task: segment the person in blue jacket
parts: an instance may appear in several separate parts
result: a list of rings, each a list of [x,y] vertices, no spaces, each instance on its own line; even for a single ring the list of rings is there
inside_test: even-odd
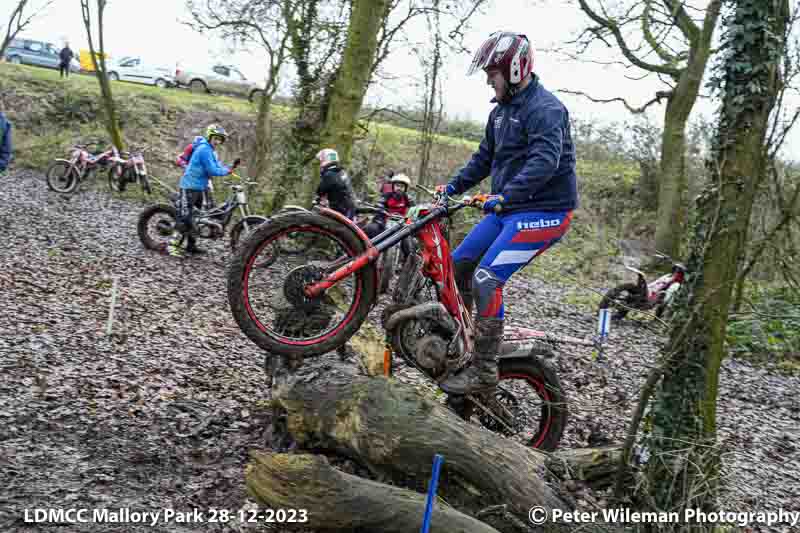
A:
[[[0,111],[0,173],[4,172],[7,168],[11,160],[12,154],[12,144],[11,123],[6,118],[4,114]]]
[[[185,251],[195,254],[206,253],[203,249],[197,247],[194,227],[192,221],[193,209],[202,205],[203,193],[208,188],[210,177],[229,175],[241,162],[237,157],[231,168],[222,165],[217,157],[216,148],[226,140],[228,135],[223,127],[213,123],[207,127],[205,137],[196,137],[193,142],[191,159],[186,167],[180,182],[177,219],[174,235],[168,244],[167,250],[170,255],[177,256],[184,255],[180,245],[186,236],[188,243]]]
[[[491,175],[491,197],[484,205],[485,217],[470,232],[453,253],[457,285],[471,313],[474,302],[477,309],[475,351],[472,365],[441,383],[440,387],[449,394],[463,395],[491,389],[498,384],[497,358],[504,328],[503,286],[513,274],[560,240],[569,228],[573,210],[578,206],[575,147],[572,141],[568,110],[552,93],[546,90],[533,70],[533,49],[526,35],[509,32],[494,32],[478,49],[467,72],[468,76],[482,69],[495,94],[491,102],[497,104],[490,113],[483,140],[469,162],[441,189],[447,196],[460,195]]]

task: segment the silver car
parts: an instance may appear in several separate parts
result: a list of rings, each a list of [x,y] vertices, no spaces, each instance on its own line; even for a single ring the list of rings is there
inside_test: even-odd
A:
[[[178,85],[188,87],[194,92],[232,94],[244,96],[253,101],[259,97],[264,89],[254,82],[247,79],[236,67],[229,65],[217,64],[206,70],[190,70],[178,69],[175,78]]]
[[[117,61],[113,61],[107,65],[108,76],[111,81],[125,81],[150,85],[154,85],[160,88],[165,88],[175,86],[174,70],[166,67],[157,67],[148,65],[143,61],[141,57],[131,56],[126,56]]]

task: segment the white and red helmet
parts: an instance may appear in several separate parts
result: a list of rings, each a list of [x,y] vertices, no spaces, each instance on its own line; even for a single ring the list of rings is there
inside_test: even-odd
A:
[[[339,158],[338,153],[335,149],[326,148],[319,151],[316,155],[316,157],[319,161],[321,169],[333,164],[339,162]]]
[[[478,49],[467,72],[467,77],[478,71],[493,68],[499,69],[508,86],[513,87],[520,83],[526,76],[532,72],[533,64],[533,48],[525,35],[512,32],[496,32],[491,34]]]

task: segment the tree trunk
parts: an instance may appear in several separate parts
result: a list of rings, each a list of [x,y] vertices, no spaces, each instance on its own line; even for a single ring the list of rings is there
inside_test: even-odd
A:
[[[676,81],[676,85],[669,99],[665,112],[660,167],[657,224],[655,240],[657,249],[675,258],[681,257],[681,239],[685,233],[687,216],[686,199],[687,180],[685,170],[686,136],[686,124],[697,98],[710,53],[713,33],[721,7],[721,0],[713,0],[707,8],[702,30],[698,34],[696,43],[690,50],[688,63]]]
[[[97,0],[98,16],[98,36],[100,59],[100,63],[98,63],[92,37],[91,22],[89,0],[81,0],[82,13],[92,60],[100,88],[104,112],[106,116],[105,124],[113,145],[120,151],[124,148],[121,131],[107,74],[104,51],[103,16],[106,3],[106,0]]]
[[[403,533],[420,531],[427,498],[423,494],[365,479],[337,470],[322,456],[302,454],[289,455],[253,452],[253,460],[246,471],[246,482],[250,491],[262,505],[275,509],[302,509],[308,521],[302,524],[309,528],[338,531],[358,530]],[[430,524],[430,532],[460,532],[489,533],[498,531],[479,520],[468,516],[437,501],[434,506]]]
[[[699,508],[705,511],[715,510],[720,457],[716,444],[716,409],[719,371],[725,352],[725,334],[732,293],[745,244],[752,206],[763,171],[762,156],[768,121],[777,91],[781,53],[775,50],[782,40],[788,17],[788,0],[778,0],[770,5],[760,0],[739,0],[733,17],[731,47],[726,64],[722,118],[715,145],[716,177],[698,201],[698,220],[688,265],[690,274],[676,301],[678,309],[667,349],[664,375],[649,417],[653,426],[645,442],[650,455],[646,469],[649,495],[658,510]],[[695,524],[693,531],[712,530],[714,524]],[[675,525],[675,529],[686,530],[689,526]]]
[[[273,372],[273,401],[285,415],[286,425],[294,446],[309,450],[325,450],[353,459],[380,479],[424,493],[431,474],[434,454],[441,453],[444,457],[438,493],[450,504],[473,515],[490,506],[504,504],[515,521],[527,523],[529,508],[536,506],[565,509],[569,507],[543,480],[545,454],[466,423],[436,400],[422,395],[409,386],[391,379],[358,375],[354,367],[331,361],[330,355],[309,361],[287,373]]]
[[[265,89],[258,100],[258,110],[255,134],[252,150],[253,151],[250,175],[263,183],[266,181],[266,176],[270,161],[271,149],[271,111],[272,95]]]
[[[353,0],[346,45],[343,54],[342,61],[330,93],[330,98],[327,105],[321,137],[321,147],[331,147],[337,150],[343,166],[347,167],[350,162],[354,131],[365,93],[368,86],[377,49],[379,30],[391,7],[389,0]],[[353,183],[353,188],[357,190],[361,188],[362,183]]]

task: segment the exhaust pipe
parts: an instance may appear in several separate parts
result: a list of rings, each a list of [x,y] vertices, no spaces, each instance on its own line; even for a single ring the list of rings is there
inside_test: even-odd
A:
[[[458,327],[454,320],[440,302],[427,302],[396,312],[388,319],[385,327],[387,331],[391,331],[397,328],[400,324],[409,320],[418,320],[424,318],[432,319],[447,329],[450,334],[454,334],[458,331]]]

